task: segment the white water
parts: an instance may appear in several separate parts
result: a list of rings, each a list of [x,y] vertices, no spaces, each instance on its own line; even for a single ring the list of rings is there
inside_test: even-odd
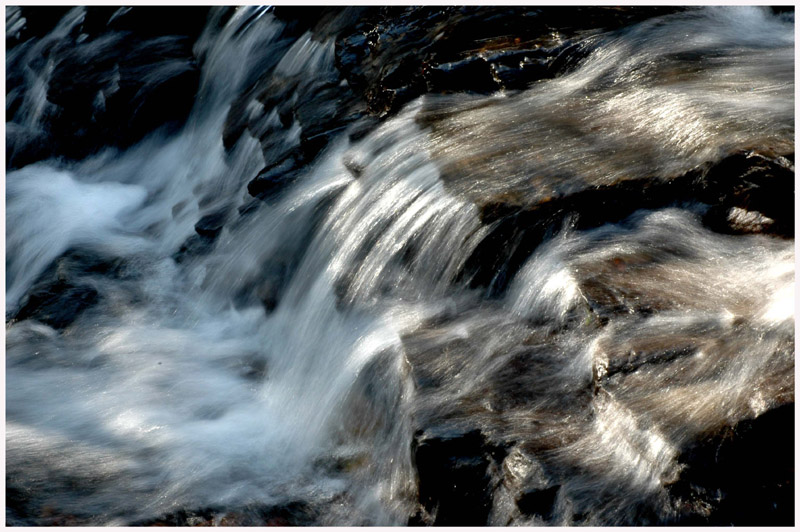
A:
[[[7,324],[7,475],[19,488],[32,491],[36,509],[51,507],[98,525],[130,524],[180,509],[230,508],[304,501],[323,509],[320,524],[404,524],[414,511],[415,480],[410,453],[412,434],[420,424],[442,432],[475,426],[506,441],[534,442],[554,434],[564,439],[547,464],[574,473],[562,486],[556,522],[569,525],[571,511],[588,510],[597,524],[627,522],[623,501],[648,500],[669,516],[662,488],[681,446],[707,428],[749,417],[793,399],[793,242],[768,236],[726,237],[702,228],[694,208],[635,213],[626,223],[578,232],[566,227],[529,258],[501,299],[489,300],[458,274],[487,231],[469,197],[476,190],[518,189],[520,169],[505,175],[508,157],[481,177],[478,170],[465,173],[466,189],[444,185],[440,168],[474,158],[475,139],[461,144],[465,130],[488,150],[508,151],[524,141],[521,169],[546,168],[559,161],[588,180],[638,171],[625,151],[618,160],[597,163],[577,145],[607,143],[607,133],[556,140],[535,132],[541,101],[562,100],[553,114],[585,113],[588,123],[654,122],[644,142],[658,153],[658,169],[685,168],[719,155],[720,145],[738,147],[774,134],[782,146],[791,142],[792,81],[784,77],[792,60],[793,26],[754,9],[714,10],[624,34],[599,49],[575,72],[481,111],[470,111],[425,131],[415,120],[431,99],[418,100],[354,145],[343,134],[277,199],[238,219],[237,208],[248,202],[246,185],[265,164],[259,143],[245,136],[228,155],[222,147],[222,129],[228,107],[266,55],[281,26],[270,13],[244,7],[219,31],[208,29],[195,46],[204,59],[200,93],[186,127],[172,138],[157,132],[125,152],[110,150],[76,164],[45,161],[7,174],[7,313],[13,313],[39,274],[71,247],[122,260],[122,274],[115,277],[72,271],[98,291],[102,299],[62,332],[30,319]],[[735,60],[669,88],[669,96],[693,109],[664,116],[652,102],[667,91],[627,78],[588,102],[584,87],[611,72],[630,71],[651,56],[708,48],[723,50]],[[571,399],[617,360],[666,345],[694,347],[692,356],[609,377],[595,399]],[[332,42],[317,43],[306,34],[290,47],[276,67],[283,75],[321,76],[332,69]],[[176,262],[173,257],[203,215],[223,209],[231,216],[211,252]],[[586,310],[595,280],[640,302],[599,328]],[[34,127],[43,101],[33,80],[24,104],[27,127]],[[512,359],[538,348],[541,360],[520,375],[507,375]],[[266,313],[257,294],[285,282],[276,310]],[[742,123],[733,137],[718,132],[720,125],[765,110],[757,124]],[[709,115],[721,77],[731,83],[720,117]],[[743,79],[761,87],[755,99],[737,95]],[[414,385],[413,372],[434,375],[437,386]],[[530,120],[521,134],[508,113],[519,113]],[[342,161],[357,161],[364,171],[354,179]],[[492,516],[498,525],[509,521],[499,503]],[[633,265],[633,274],[620,275],[615,260]],[[286,143],[296,142],[297,124],[284,133]],[[433,105],[462,109],[456,97]],[[687,159],[686,144],[707,146]],[[659,308],[654,314],[637,314],[639,304]],[[695,39],[674,38],[695,27]],[[685,137],[700,120],[698,139]],[[273,280],[276,269],[291,275]]]

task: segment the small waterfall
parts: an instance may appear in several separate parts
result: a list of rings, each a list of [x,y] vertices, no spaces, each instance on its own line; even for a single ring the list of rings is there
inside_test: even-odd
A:
[[[412,76],[410,60],[392,65],[378,51],[389,42],[398,49],[429,25],[461,24],[469,12],[413,18],[364,30],[369,11],[330,10],[312,22],[274,7],[211,8],[200,24],[175,35],[139,36],[126,25],[139,8],[115,10],[97,33],[95,7],[67,9],[47,31],[34,32],[36,11],[6,8],[7,48],[6,369],[7,523],[17,525],[263,524],[380,525],[434,524],[555,525],[683,524],[712,517],[710,479],[692,477],[703,441],[769,417],[794,402],[794,239],[775,191],[794,190],[781,179],[794,172],[794,19],[759,8],[694,8],[631,22],[618,29],[578,32],[552,55],[569,66],[519,89],[422,94],[381,117],[354,97],[358,80],[344,78],[346,46],[368,39],[365,64],[385,76]],[[102,87],[85,103],[59,73],[91,59],[97,66],[79,84]],[[68,150],[64,133],[79,123],[79,108],[92,115]],[[174,87],[192,87],[184,117],[172,98]],[[109,127],[128,111],[133,131],[117,137]],[[492,44],[482,41],[481,61],[491,61]]]

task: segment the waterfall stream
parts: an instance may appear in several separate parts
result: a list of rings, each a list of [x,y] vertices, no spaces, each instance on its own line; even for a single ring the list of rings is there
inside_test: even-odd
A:
[[[75,158],[54,156],[9,168],[6,177],[6,449],[7,521],[11,524],[136,525],[191,511],[187,522],[263,524],[279,509],[290,524],[407,525],[410,518],[445,525],[450,511],[425,466],[425,449],[478,432],[487,451],[476,452],[490,487],[483,525],[670,524],[686,512],[704,516],[701,504],[673,488],[682,485],[686,449],[723,427],[750,420],[794,403],[794,237],[767,231],[722,232],[708,222],[715,205],[682,185],[681,177],[750,149],[750,158],[768,157],[794,172],[794,19],[759,8],[702,8],[661,16],[615,30],[578,36],[586,51],[570,71],[519,90],[487,94],[424,94],[358,135],[355,121],[332,131],[329,142],[268,197],[253,198],[248,187],[257,174],[312,137],[299,106],[325,106],[300,89],[320,84],[339,91],[336,34],[295,31],[269,8],[213,9],[191,49],[200,69],[193,106],[181,127],[158,127],[128,145],[106,146]],[[61,63],[41,59],[83,30],[90,7],[68,10],[52,30],[6,49],[8,70],[20,73],[10,88],[6,143],[39,142],[57,108],[48,93]],[[609,205],[588,197],[596,215],[569,214],[574,196],[645,181],[654,183],[653,201]],[[265,79],[297,87],[284,102],[240,98]],[[113,30],[81,42],[76,56],[100,57],[127,36]],[[174,79],[189,68],[173,58],[141,72],[143,86]],[[782,221],[768,212],[736,206],[726,220],[777,227]],[[263,129],[225,142],[234,111]],[[547,510],[525,511],[528,493],[553,493]],[[7,7],[7,36],[19,29],[21,13]],[[166,36],[141,45],[173,50]],[[299,108],[287,119],[285,101]]]

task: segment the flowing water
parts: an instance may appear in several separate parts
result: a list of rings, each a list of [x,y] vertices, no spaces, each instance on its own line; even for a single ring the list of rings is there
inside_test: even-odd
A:
[[[687,444],[704,432],[794,401],[794,240],[761,234],[738,236],[715,233],[700,223],[707,206],[696,202],[638,211],[620,221],[584,229],[565,220],[496,291],[473,282],[466,264],[495,226],[481,218],[481,201],[502,196],[522,205],[628,179],[667,180],[731,151],[767,145],[780,155],[793,154],[794,60],[793,21],[756,8],[706,9],[653,19],[618,32],[587,36],[591,51],[572,72],[513,94],[422,96],[357,141],[343,132],[272,201],[252,202],[246,185],[267,162],[259,141],[245,135],[227,152],[221,136],[229,106],[278,52],[276,74],[322,79],[334,70],[333,39],[319,43],[306,33],[288,48],[279,38],[283,23],[263,8],[241,8],[223,23],[216,11],[194,48],[203,59],[199,91],[188,121],[178,133],[159,129],[128,149],[108,149],[78,162],[46,159],[6,174],[6,315],[14,317],[39,277],[52,270],[96,291],[98,300],[62,330],[32,319],[11,319],[6,326],[6,485],[25,495],[28,516],[9,509],[11,524],[48,524],[54,514],[70,516],[80,524],[117,525],[145,522],[182,509],[217,508],[220,512],[301,502],[316,509],[315,522],[328,525],[405,524],[416,511],[417,479],[411,444],[416,430],[443,436],[479,428],[492,441],[514,442],[502,465],[524,484],[537,469],[560,485],[550,523],[635,524],[643,506],[661,521],[676,513],[665,486],[681,472],[676,457]],[[34,129],[49,104],[43,93],[52,64],[27,69],[15,123]],[[200,218],[216,212],[228,220],[210,250],[179,254]],[[539,518],[516,514],[508,481],[494,493],[491,524],[540,524]],[[80,21],[84,8],[74,8],[49,35],[20,45],[7,53],[33,57]],[[275,143],[296,144],[299,124],[276,133]],[[256,105],[245,112],[270,114]]]

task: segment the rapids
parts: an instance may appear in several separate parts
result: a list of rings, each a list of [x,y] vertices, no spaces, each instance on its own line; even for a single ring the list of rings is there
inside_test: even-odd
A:
[[[792,523],[793,451],[753,461],[768,466],[769,486],[749,504],[740,501],[757,466],[712,478],[704,478],[703,443],[751,424],[767,438],[794,440],[794,222],[777,210],[733,202],[741,175],[720,165],[743,152],[747,163],[768,159],[772,186],[791,195],[794,151],[794,18],[765,8],[692,8],[632,22],[618,29],[577,33],[560,54],[575,54],[566,70],[517,90],[419,95],[392,114],[337,122],[338,113],[357,104],[318,96],[347,89],[337,42],[353,25],[346,16],[319,30],[299,28],[271,7],[212,8],[190,49],[197,66],[180,56],[185,37],[146,36],[131,49],[167,56],[162,62],[111,65],[102,89],[86,103],[97,125],[110,113],[130,71],[141,81],[133,98],[143,134],[116,145],[74,134],[91,148],[26,157],[45,145],[69,142],[54,125],[73,103],[50,94],[69,61],[112,56],[131,34],[112,25],[130,15],[121,8],[98,35],[87,29],[94,7],[61,12],[54,26],[33,36],[19,33],[38,13],[6,7],[7,51],[7,147],[12,155],[6,176],[6,460],[7,522],[14,525],[259,524],[386,525],[426,524],[519,525],[727,523]],[[183,122],[147,123],[145,93],[177,80],[187,84],[196,67],[196,94]],[[330,125],[319,153],[282,159],[320,136],[308,120]],[[609,202],[592,194],[616,189],[646,191]],[[265,86],[285,89],[285,101],[255,95]],[[763,455],[787,444],[756,440]],[[240,117],[249,124],[237,137],[228,131]],[[716,226],[717,202],[726,209]]]

